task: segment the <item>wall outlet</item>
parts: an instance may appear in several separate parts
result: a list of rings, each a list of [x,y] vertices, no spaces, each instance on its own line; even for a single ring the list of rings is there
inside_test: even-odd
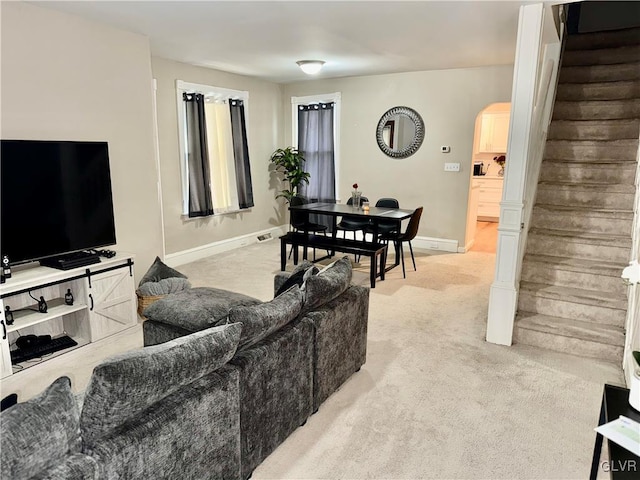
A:
[[[444,167],[444,171],[455,172],[459,172],[460,170],[460,163],[445,163]]]
[[[441,146],[441,153],[450,153],[451,149],[450,146]]]

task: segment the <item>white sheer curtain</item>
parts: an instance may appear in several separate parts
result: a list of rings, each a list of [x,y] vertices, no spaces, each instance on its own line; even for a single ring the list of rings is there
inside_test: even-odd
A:
[[[229,106],[224,102],[206,102],[205,107],[205,112],[207,131],[207,139],[210,163],[211,185],[214,213],[223,213],[239,210],[239,204],[237,188],[231,121]]]

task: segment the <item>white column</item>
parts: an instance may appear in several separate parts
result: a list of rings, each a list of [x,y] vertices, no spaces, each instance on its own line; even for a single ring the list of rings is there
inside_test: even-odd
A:
[[[530,158],[532,123],[541,46],[544,9],[543,4],[533,4],[520,7],[514,74],[508,148],[498,235],[495,275],[490,294],[486,341],[504,345],[511,345],[518,297],[519,255],[523,224],[523,202],[528,158]]]

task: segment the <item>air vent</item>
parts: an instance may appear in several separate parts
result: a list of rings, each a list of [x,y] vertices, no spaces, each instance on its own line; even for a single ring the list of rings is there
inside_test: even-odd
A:
[[[272,237],[271,233],[267,233],[265,234],[259,235],[257,238],[258,242],[262,242],[267,241],[272,239]]]

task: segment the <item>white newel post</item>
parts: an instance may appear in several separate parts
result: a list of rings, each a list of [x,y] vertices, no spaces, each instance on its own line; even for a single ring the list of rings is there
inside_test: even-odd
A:
[[[519,253],[522,239],[525,181],[527,163],[532,145],[532,124],[539,59],[541,47],[544,10],[544,4],[533,4],[520,7],[513,83],[511,115],[505,176],[499,223],[496,261],[494,281],[490,292],[486,340],[495,344],[511,345],[518,297]]]

